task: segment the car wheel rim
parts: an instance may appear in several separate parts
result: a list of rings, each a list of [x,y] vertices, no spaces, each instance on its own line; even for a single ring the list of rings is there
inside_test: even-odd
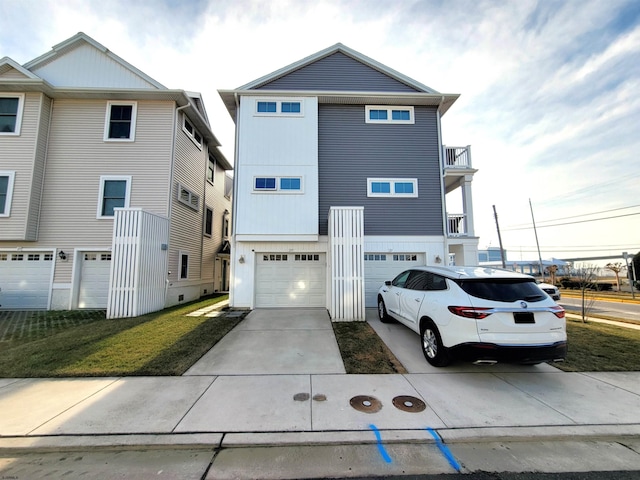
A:
[[[438,348],[437,343],[437,339],[434,332],[430,329],[426,329],[423,335],[423,348],[425,352],[429,358],[436,358]]]
[[[380,301],[378,305],[378,310],[379,316],[380,318],[384,318],[384,305],[382,301]]]

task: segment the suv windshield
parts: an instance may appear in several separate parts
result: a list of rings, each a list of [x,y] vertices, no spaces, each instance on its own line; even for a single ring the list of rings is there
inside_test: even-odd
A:
[[[457,280],[456,283],[468,294],[472,296],[493,301],[508,302],[523,300],[530,302],[535,302],[544,300],[547,298],[536,284],[534,280],[500,279],[479,279],[477,280]]]

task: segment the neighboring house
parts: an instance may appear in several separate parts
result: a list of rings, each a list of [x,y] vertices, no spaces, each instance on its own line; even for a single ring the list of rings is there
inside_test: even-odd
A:
[[[440,120],[459,95],[441,94],[343,45],[338,44],[234,90],[218,91],[236,124],[232,253],[231,306],[238,308],[275,307],[327,307],[333,319],[364,319],[364,306],[374,307],[379,286],[410,266],[445,264],[454,256],[457,265],[476,265],[478,239],[474,236],[471,191],[473,173],[469,147],[442,147]],[[458,194],[457,203],[463,205],[463,212],[447,212],[447,198]]]
[[[229,181],[225,172],[233,168],[218,149],[219,143],[212,132],[200,94],[166,88],[81,32],[22,66],[6,56],[0,60],[0,309],[56,309],[107,308],[111,317],[138,314],[228,289],[229,227],[231,206]]]
[[[502,262],[502,256],[501,251],[499,247],[487,247],[487,250],[478,250],[478,260],[481,264],[484,262]],[[506,249],[503,251],[506,260],[507,253]]]

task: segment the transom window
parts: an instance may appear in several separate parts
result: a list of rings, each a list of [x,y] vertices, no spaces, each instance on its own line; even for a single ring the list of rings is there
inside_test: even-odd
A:
[[[385,254],[365,254],[364,256],[364,260],[367,261],[386,261],[387,259],[387,255]]]
[[[114,216],[114,208],[120,207],[125,208],[129,208],[129,201],[131,185],[131,176],[100,176],[100,185],[97,218],[110,218]]]
[[[268,255],[263,255],[263,261],[269,262],[274,261],[276,262],[281,261],[288,261],[288,255],[286,254],[272,254]]]
[[[12,94],[10,95],[0,94],[0,135],[19,135],[20,133],[22,115],[24,100],[24,94]]]
[[[292,193],[302,193],[302,177],[254,177],[254,191],[259,192],[269,192]]]
[[[418,188],[417,179],[393,179],[369,178],[367,181],[367,197],[379,197],[414,198],[418,197]]]
[[[393,261],[417,261],[417,255],[415,254],[394,254],[393,257]]]
[[[15,176],[15,172],[11,171],[0,171],[0,217],[6,217],[10,216],[10,212],[12,200],[13,188]]]
[[[294,257],[294,261],[319,261],[319,254],[296,254]]]
[[[137,108],[137,102],[116,102],[108,101],[107,106],[104,141],[134,141],[135,137],[135,127]]]
[[[270,99],[268,100],[256,100],[255,115],[260,116],[303,116],[303,105],[302,100],[294,99],[285,99],[281,100],[277,99]]]
[[[185,115],[183,121],[183,130],[195,145],[200,149],[202,149],[202,136],[195,128]]]
[[[365,106],[365,123],[381,123],[404,124],[414,124],[414,107],[386,106]]]

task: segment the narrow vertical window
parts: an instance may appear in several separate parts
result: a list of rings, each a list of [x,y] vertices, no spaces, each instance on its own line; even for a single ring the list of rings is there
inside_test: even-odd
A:
[[[214,184],[215,172],[215,158],[211,155],[209,155],[208,165],[207,170],[207,179],[210,183]]]
[[[204,232],[205,236],[211,237],[213,232],[212,233],[213,223],[213,211],[211,208],[207,207],[205,209],[205,225]]]
[[[180,279],[187,279],[188,277],[188,272],[189,256],[187,253],[183,252],[179,252],[179,265]]]
[[[0,217],[6,216],[10,216],[10,210],[12,197],[13,185],[15,176],[15,172],[11,171],[0,171]]]

